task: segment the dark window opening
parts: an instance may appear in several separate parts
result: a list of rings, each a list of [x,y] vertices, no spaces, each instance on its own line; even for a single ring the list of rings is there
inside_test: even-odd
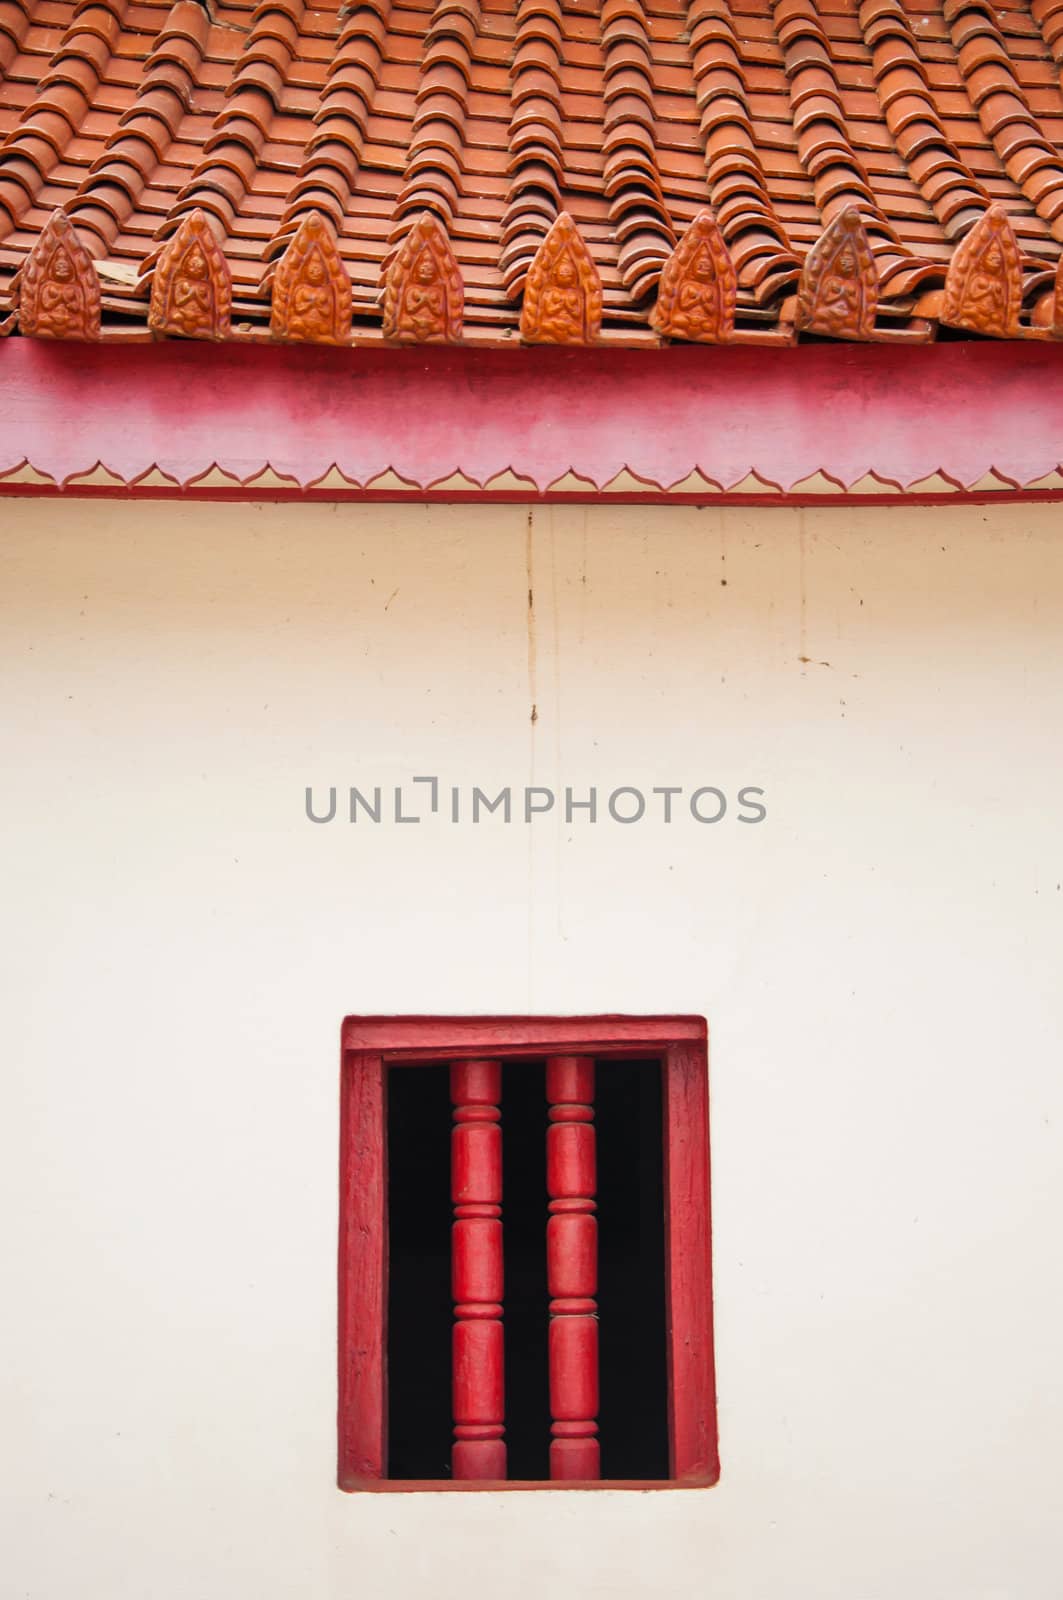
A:
[[[603,1480],[669,1478],[666,1342],[662,1082],[656,1059],[600,1060],[596,1074],[599,1365],[600,1385],[599,1432]],[[386,1071],[388,1180],[387,1477],[432,1480],[450,1478],[451,1419],[450,1150],[451,1111],[448,1066],[435,1064],[393,1066]],[[549,1477],[550,1416],[547,1345],[545,1067],[542,1060],[508,1060],[502,1067],[505,1396],[509,1478],[543,1481]]]

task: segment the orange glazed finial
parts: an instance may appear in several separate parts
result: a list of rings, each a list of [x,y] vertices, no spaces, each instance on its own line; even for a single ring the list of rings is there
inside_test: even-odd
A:
[[[160,253],[153,277],[148,323],[153,332],[178,334],[186,337],[217,340],[227,338],[230,332],[231,296],[231,277],[226,260],[202,210],[197,209],[183,219],[174,235]]]
[[[270,331],[273,339],[345,345],[350,340],[352,317],[351,281],[340,258],[332,228],[320,212],[313,210],[303,219],[277,267],[272,286]]]
[[[525,287],[520,324],[521,338],[527,342],[585,345],[594,343],[600,335],[602,308],[602,286],[597,268],[570,215],[561,211],[540,245],[530,267]]]
[[[1057,267],[1054,283],[1051,330],[1054,337],[1058,339],[1063,337],[1063,255],[1061,255]]]
[[[664,267],[657,302],[650,321],[658,332],[669,338],[702,342],[726,342],[733,335],[737,290],[736,273],[722,235],[711,212],[705,208],[695,216]]]
[[[807,256],[799,285],[797,328],[839,339],[866,340],[873,338],[878,302],[878,277],[874,259],[859,211],[854,207],[849,207],[833,219]]]
[[[94,341],[100,338],[101,299],[99,281],[91,258],[62,210],[56,210],[42,231],[24,263],[17,280],[19,325],[23,334],[52,339]]]
[[[464,290],[461,272],[446,234],[433,212],[425,211],[417,220],[388,269],[385,282],[383,334],[388,339],[403,342],[457,342],[461,337],[464,301]]]
[[[961,242],[952,256],[947,274],[941,320],[949,325],[999,337],[1015,337],[1019,330],[1019,315],[1022,298],[1022,272],[1019,248],[1007,211],[1001,204],[988,209]]]

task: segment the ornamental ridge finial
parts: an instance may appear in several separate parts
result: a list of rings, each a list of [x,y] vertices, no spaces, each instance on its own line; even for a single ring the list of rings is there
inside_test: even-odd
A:
[[[596,342],[600,334],[602,311],[602,286],[598,270],[583,239],[569,214],[561,212],[542,241],[530,266],[524,291],[520,327],[522,339],[527,342],[586,345]]]
[[[1019,331],[1019,316],[1022,299],[1022,272],[1020,251],[1008,213],[1003,205],[994,205],[987,210],[956,248],[949,265],[945,288],[941,320],[949,325],[996,337],[1015,337]]]
[[[352,322],[352,294],[351,281],[340,257],[332,227],[320,211],[312,210],[302,220],[277,266],[272,281],[270,332],[276,340],[341,345],[349,342]]]
[[[438,218],[429,210],[420,215],[390,264],[385,281],[383,333],[386,339],[409,343],[436,342],[457,342],[461,337],[464,301],[464,289],[461,272],[449,240]]]
[[[184,218],[173,236],[161,251],[153,274],[148,322],[152,332],[175,334],[191,338],[219,340],[229,337],[231,312],[231,275],[223,253],[203,211],[198,208]]]
[[[652,324],[663,336],[675,339],[716,343],[727,342],[733,335],[737,293],[736,272],[722,235],[710,210],[702,209],[692,220],[666,264],[661,277],[657,302],[651,317]]]
[[[63,340],[97,341],[100,337],[101,297],[99,281],[93,261],[64,212],[58,208],[42,230],[18,274],[17,285],[19,325],[23,333],[35,337]]]
[[[856,207],[848,207],[832,220],[807,256],[802,272],[798,294],[797,327],[801,329],[839,339],[868,340],[873,339],[878,305],[878,273],[862,219]]]

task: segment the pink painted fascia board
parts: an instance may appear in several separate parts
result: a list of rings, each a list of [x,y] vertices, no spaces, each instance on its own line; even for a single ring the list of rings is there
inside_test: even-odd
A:
[[[303,491],[334,467],[359,486],[391,470],[417,495],[460,471],[477,486],[511,470],[543,493],[571,470],[587,482],[587,499],[626,469],[652,497],[696,471],[726,492],[755,472],[773,499],[821,472],[846,489],[869,473],[905,489],[936,473],[966,490],[992,471],[1018,489],[1054,471],[1063,459],[1063,347],[1052,343],[958,342],[919,347],[825,344],[780,351],[745,348],[674,347],[655,351],[455,348],[347,349],[177,342],[91,346],[10,338],[0,342],[0,475],[25,462],[60,485],[101,463],[125,485],[155,467],[183,486],[215,465],[243,484],[267,467]]]

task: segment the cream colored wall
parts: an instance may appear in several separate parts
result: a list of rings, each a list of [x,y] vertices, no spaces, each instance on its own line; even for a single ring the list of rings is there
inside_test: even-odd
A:
[[[0,1215],[7,1242],[2,1350],[4,1594],[29,1600],[466,1600],[649,1600],[1053,1600],[1060,1594],[1061,1090],[1063,549],[1058,508],[701,510],[121,505],[2,500],[6,984]],[[344,1012],[608,1011],[703,1011],[710,1022],[722,1482],[691,1493],[345,1496],[333,1489],[337,1035]],[[398,783],[418,772],[461,785],[763,785],[770,814],[762,826],[665,824],[310,825],[303,816],[304,785]]]

